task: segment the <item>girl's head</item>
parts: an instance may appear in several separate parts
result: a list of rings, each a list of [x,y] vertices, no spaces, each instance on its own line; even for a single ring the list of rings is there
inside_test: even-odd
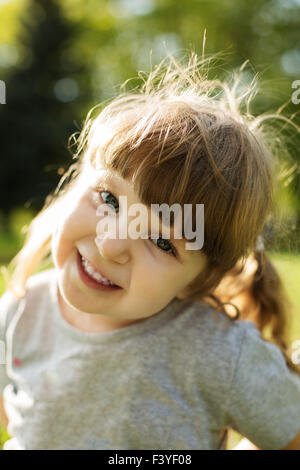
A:
[[[194,54],[186,67],[182,67],[172,59],[166,70],[161,66],[153,71],[138,92],[124,93],[114,100],[94,119],[89,115],[80,137],[77,155],[76,171],[67,186],[60,190],[31,224],[27,242],[16,259],[17,267],[14,274],[15,285],[20,291],[40,259],[52,248],[53,262],[58,269],[61,290],[67,300],[80,310],[92,313],[101,311],[130,318],[146,317],[159,311],[174,297],[204,297],[213,291],[223,277],[240,260],[245,260],[254,248],[258,237],[271,211],[273,196],[272,160],[263,139],[260,119],[255,119],[247,112],[243,117],[238,108],[251,96],[252,90],[240,97],[237,80],[232,87],[217,80],[207,80],[204,63],[200,64]],[[104,236],[101,243],[95,244],[96,228],[100,218],[96,216],[97,205],[108,202],[117,206],[120,195],[127,196],[128,204],[143,203],[150,213],[150,204],[195,204],[204,204],[204,245],[200,251],[185,250],[185,240],[170,240],[175,249],[175,254],[170,253],[170,245],[143,239],[123,239]],[[122,289],[109,293],[93,291],[80,283],[77,270],[77,250]],[[198,222],[193,218],[193,230]]]

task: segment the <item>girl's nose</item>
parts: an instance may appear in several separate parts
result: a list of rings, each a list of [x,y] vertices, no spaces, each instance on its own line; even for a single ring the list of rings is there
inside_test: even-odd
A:
[[[127,239],[121,239],[113,237],[108,234],[106,234],[99,237],[98,235],[95,239],[96,244],[98,248],[100,254],[103,258],[113,260],[120,264],[124,264],[128,262],[130,258],[129,252],[128,241]]]

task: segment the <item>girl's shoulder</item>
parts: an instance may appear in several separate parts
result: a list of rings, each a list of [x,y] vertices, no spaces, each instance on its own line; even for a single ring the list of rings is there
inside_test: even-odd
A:
[[[254,322],[239,319],[235,320],[216,310],[211,306],[203,302],[195,302],[185,301],[182,305],[182,310],[184,313],[181,318],[180,323],[181,331],[190,331],[186,336],[189,344],[194,346],[194,351],[200,363],[203,360],[216,371],[218,370],[222,371],[221,376],[228,381],[232,381],[234,376],[238,375],[239,371],[243,372],[255,381],[257,376],[266,369],[275,374],[280,373],[283,369],[288,371],[285,359],[279,347],[263,338],[260,331]]]
[[[211,344],[216,343],[222,344],[224,349],[225,344],[230,350],[231,355],[233,350],[240,350],[245,335],[249,336],[255,342],[261,338],[260,332],[254,322],[236,319],[231,318],[223,313],[215,309],[209,304],[203,301],[199,301],[181,300],[181,310],[184,314],[182,317],[182,323],[187,323],[181,327],[189,325],[195,337],[207,342]]]
[[[194,366],[195,377],[198,377],[199,388],[208,390],[208,396],[213,397],[216,403],[221,403],[224,422],[262,449],[281,449],[290,442],[299,430],[300,422],[300,375],[289,368],[283,354],[278,346],[263,338],[260,331],[252,321],[232,320],[221,313],[214,312],[214,308],[198,303],[186,305],[186,311],[191,311],[190,322],[193,327],[193,338],[196,344],[196,352]],[[206,374],[201,375],[203,369]]]
[[[48,287],[56,273],[56,272],[55,268],[50,268],[36,273],[28,278],[26,285],[26,290],[29,291],[29,290],[43,288]]]
[[[29,307],[34,303],[38,303],[41,299],[45,298],[45,293],[48,293],[52,287],[55,274],[55,268],[39,272],[29,277],[26,284],[26,291],[24,296],[19,298],[10,290],[5,291],[0,298],[0,336],[3,336],[9,324],[20,308],[25,305]]]
[[[9,289],[2,294],[0,298],[0,339],[3,339],[5,332],[10,321],[17,310],[20,301]]]

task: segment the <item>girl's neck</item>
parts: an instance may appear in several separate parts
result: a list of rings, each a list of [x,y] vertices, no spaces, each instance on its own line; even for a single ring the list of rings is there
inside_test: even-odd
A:
[[[122,320],[106,317],[104,315],[92,314],[87,313],[76,309],[70,305],[66,302],[61,294],[59,287],[57,287],[57,294],[59,307],[62,317],[70,324],[76,328],[82,331],[89,333],[103,333],[123,328],[129,326],[129,325],[143,320],[144,319],[132,320]]]

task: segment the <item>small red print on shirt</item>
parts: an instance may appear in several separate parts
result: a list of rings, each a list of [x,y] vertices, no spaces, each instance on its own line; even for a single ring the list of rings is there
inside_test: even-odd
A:
[[[19,358],[15,357],[13,360],[13,364],[16,366],[20,366],[21,364],[21,362]]]

